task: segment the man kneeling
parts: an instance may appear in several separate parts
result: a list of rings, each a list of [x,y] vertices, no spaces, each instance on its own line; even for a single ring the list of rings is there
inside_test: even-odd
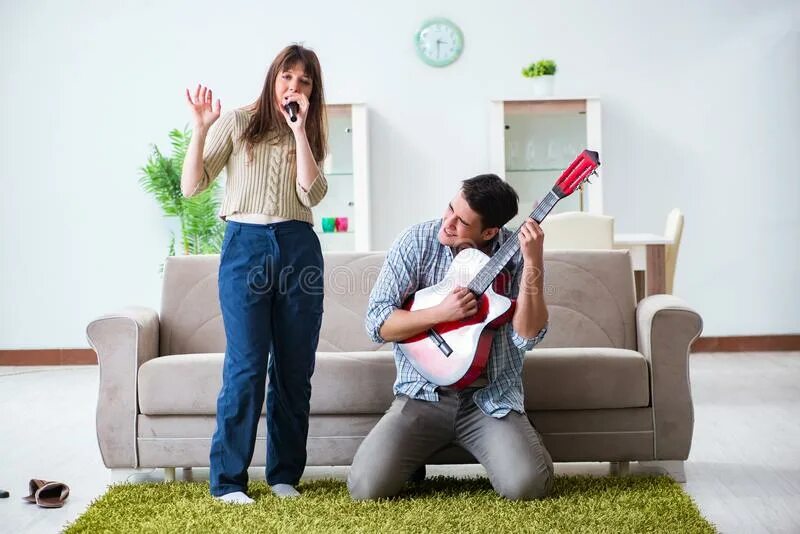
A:
[[[540,436],[525,414],[521,373],[525,351],[540,342],[547,330],[548,313],[543,296],[543,232],[533,219],[528,218],[519,232],[520,249],[493,283],[495,292],[517,300],[512,321],[499,328],[493,339],[485,373],[463,390],[434,385],[418,373],[396,344],[429,329],[438,323],[463,319],[477,312],[476,296],[466,288],[455,288],[438,306],[416,311],[401,310],[403,302],[416,291],[443,281],[456,253],[471,246],[491,256],[514,233],[504,227],[518,212],[518,196],[511,186],[491,173],[465,180],[459,192],[449,204],[442,218],[414,225],[403,232],[392,244],[370,297],[366,320],[367,332],[376,343],[393,342],[397,375],[394,385],[395,398],[389,410],[367,436],[355,455],[347,483],[353,499],[372,499],[394,496],[431,455],[455,443],[473,455],[486,469],[494,490],[508,499],[533,499],[548,495],[553,485],[553,464]]]

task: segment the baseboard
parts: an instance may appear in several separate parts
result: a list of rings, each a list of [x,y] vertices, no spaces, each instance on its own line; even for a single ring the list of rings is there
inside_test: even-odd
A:
[[[735,336],[713,337],[699,337],[692,346],[691,352],[749,352],[772,351],[800,351],[800,335],[761,335],[757,336]]]
[[[25,366],[48,365],[92,365],[97,364],[97,359],[95,351],[89,348],[83,349],[31,349],[9,350],[0,350],[0,366]]]
[[[774,351],[800,351],[800,335],[762,335],[752,336],[699,337],[691,347],[692,353],[705,352],[751,352]],[[96,354],[93,349],[34,349],[0,350],[0,366],[70,365],[93,365],[97,364]]]

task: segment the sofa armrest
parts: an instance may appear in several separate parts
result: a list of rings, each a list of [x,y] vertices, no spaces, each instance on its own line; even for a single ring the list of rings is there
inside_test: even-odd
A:
[[[142,307],[127,307],[116,313],[104,315],[92,321],[87,327],[87,339],[97,354],[99,366],[99,390],[96,417],[96,427],[98,443],[105,467],[138,467],[138,458],[136,442],[136,420],[138,413],[138,395],[137,379],[139,366],[158,355],[159,347],[159,317],[154,310]]]
[[[689,348],[702,331],[702,317],[681,299],[672,295],[659,294],[647,297],[638,304],[636,312],[638,349],[649,362],[651,404],[654,420],[654,460],[686,460],[691,446],[694,419],[689,372]]]

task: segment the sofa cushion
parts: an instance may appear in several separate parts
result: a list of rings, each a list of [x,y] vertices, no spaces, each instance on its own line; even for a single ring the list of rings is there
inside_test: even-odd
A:
[[[640,353],[623,349],[599,348],[575,348],[571,349],[535,349],[526,355],[523,376],[527,410],[558,410],[644,407],[649,405],[648,363]],[[311,414],[380,414],[386,411],[391,403],[395,368],[393,357],[389,351],[345,353],[318,352],[312,384]],[[140,413],[148,415],[215,414],[217,397],[221,384],[223,353],[162,356],[148,361],[139,369],[138,386]]]
[[[525,394],[525,405],[527,410],[558,410],[649,407],[650,396],[648,363],[644,356],[635,350],[604,348],[541,348],[528,352],[523,369],[523,382]]]
[[[183,255],[167,257],[165,266],[160,318],[160,355],[224,353],[226,342],[218,295],[219,255]],[[370,293],[384,260],[384,252],[325,252],[324,312],[319,339],[319,351],[378,351],[392,349],[388,344],[376,344],[369,339],[364,326],[364,319]]]
[[[550,328],[538,348],[604,347],[633,350],[637,349],[635,322],[636,299],[634,291],[635,287],[629,252],[625,250],[547,250],[544,255],[544,290],[549,316]]]
[[[366,352],[336,353],[318,352],[312,382],[311,414],[369,414],[382,413],[387,409],[393,398],[392,387],[395,375],[395,367],[392,354],[388,352]],[[216,414],[216,400],[220,389],[224,353],[161,356],[148,361],[139,368],[138,387],[140,413],[150,415]]]
[[[633,274],[629,252],[625,250],[599,250],[565,251],[549,250],[544,253],[545,275],[544,285],[550,320],[550,329],[539,347],[606,347],[633,350],[637,348],[634,314],[636,306]],[[226,343],[218,296],[219,255],[185,255],[168,257],[165,264],[160,319],[160,355],[213,353],[224,352]],[[385,252],[324,252],[325,286],[323,322],[321,326],[318,350],[334,352],[391,351],[390,344],[375,344],[368,338],[364,325],[364,319],[371,290],[383,265]]]

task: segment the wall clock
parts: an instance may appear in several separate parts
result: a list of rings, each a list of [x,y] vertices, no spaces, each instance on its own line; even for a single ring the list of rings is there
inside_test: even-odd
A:
[[[463,35],[459,27],[451,21],[445,18],[435,18],[424,21],[415,35],[415,44],[418,56],[428,65],[436,67],[445,67],[457,60],[463,51],[464,41]]]

